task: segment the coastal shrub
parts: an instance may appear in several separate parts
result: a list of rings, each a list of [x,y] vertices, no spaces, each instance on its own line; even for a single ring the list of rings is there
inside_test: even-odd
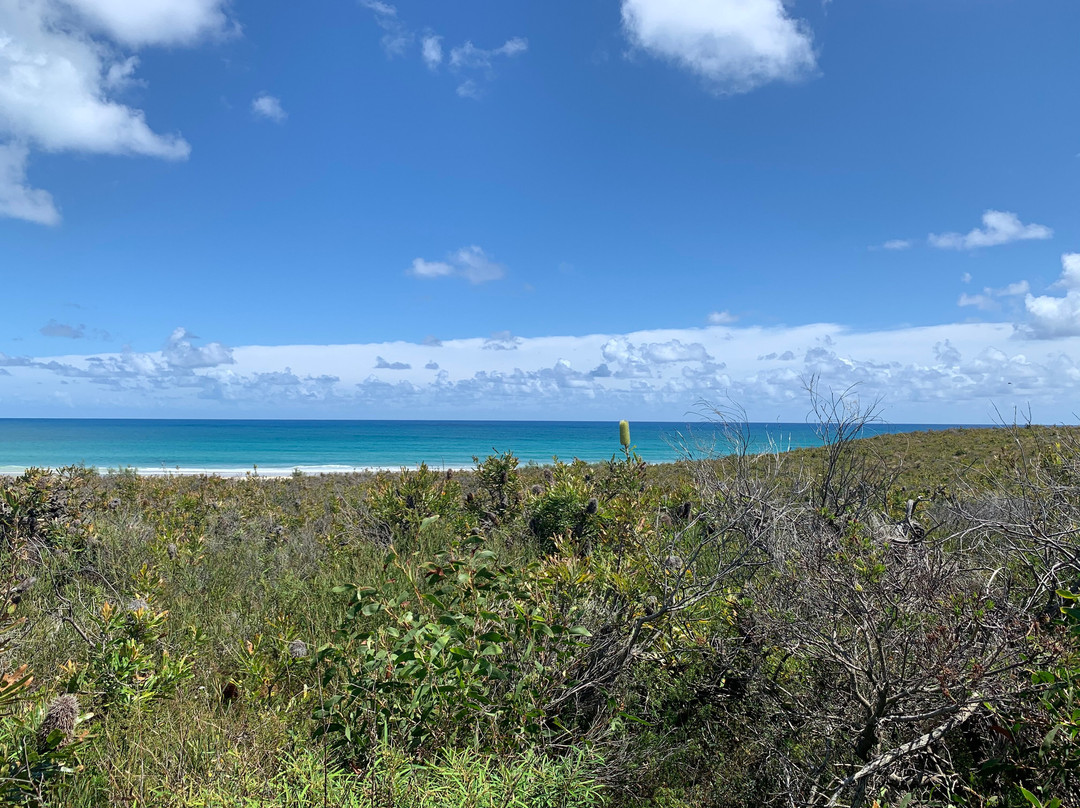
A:
[[[348,598],[347,616],[333,643],[320,649],[318,658],[324,669],[323,686],[331,695],[317,714],[317,737],[326,737],[339,757],[364,764],[379,743],[415,753],[466,743],[477,749],[523,749],[558,731],[558,725],[550,723],[546,705],[555,691],[566,685],[565,660],[586,632],[567,623],[549,607],[545,590],[548,584],[533,565],[515,567],[500,565],[478,537],[471,537],[427,562],[392,553],[387,557],[388,585],[383,587],[342,586],[338,590]]]
[[[505,526],[522,514],[523,500],[523,487],[518,467],[519,461],[510,451],[501,454],[488,456],[482,463],[477,456],[473,458],[476,468],[472,475],[476,488],[466,499],[466,507],[474,516],[477,522],[485,522],[493,526]]]
[[[20,614],[20,607],[37,582],[35,571],[47,546],[70,537],[74,533],[82,534],[80,484],[85,484],[89,476],[77,469],[58,475],[33,468],[16,479],[0,481],[0,664],[4,673],[0,674],[0,806],[44,806],[53,792],[74,769],[76,753],[86,736],[75,731],[83,719],[77,699],[67,694],[47,703],[47,690],[36,690],[27,662],[12,664],[11,653],[25,635],[25,620]]]
[[[55,471],[33,468],[14,478],[0,478],[0,539],[9,549],[17,545],[42,547],[61,542],[77,544],[85,540],[89,528],[85,520],[92,492],[90,483],[97,475],[91,470],[76,465]]]
[[[93,615],[83,631],[89,644],[89,658],[83,666],[71,661],[65,668],[70,675],[67,687],[70,691],[91,693],[102,712],[117,708],[140,707],[154,700],[173,696],[178,685],[192,676],[190,656],[172,656],[164,644],[168,612],[154,608],[152,594],[135,594],[122,603],[103,602],[98,615]]]
[[[0,718],[0,763],[7,760],[11,800],[69,806],[392,806],[588,804],[617,808],[899,806],[1011,808],[1080,801],[1076,763],[1080,638],[1072,629],[1080,583],[1080,430],[1022,427],[884,436],[849,442],[832,481],[839,513],[818,498],[830,447],[642,465],[622,450],[610,463],[515,467],[511,455],[493,455],[472,471],[229,479],[44,473],[0,480],[21,510],[0,508],[0,628],[10,647],[0,650],[0,676],[34,675]],[[58,692],[96,713],[67,745],[62,713],[42,721]],[[56,723],[58,747],[40,747]]]
[[[526,514],[529,531],[537,539],[542,553],[550,553],[555,547],[555,539],[560,538],[569,538],[571,547],[584,548],[595,533],[599,522],[599,501],[594,495],[588,468],[585,464],[575,461],[572,465],[556,461],[551,471],[549,486],[543,488],[530,500]]]
[[[462,508],[462,495],[459,483],[449,474],[431,469],[423,462],[416,470],[404,469],[397,475],[383,473],[376,478],[371,495],[371,512],[378,540],[384,544],[393,545],[406,552],[413,550],[412,544],[422,528],[438,520],[443,528],[454,533],[466,533],[471,521],[468,511]]]

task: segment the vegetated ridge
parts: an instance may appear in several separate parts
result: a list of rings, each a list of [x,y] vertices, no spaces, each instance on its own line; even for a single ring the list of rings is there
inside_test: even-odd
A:
[[[396,473],[232,479],[101,474],[75,467],[0,480],[0,595],[4,599],[0,739],[0,804],[79,806],[729,806],[1072,805],[1080,798],[1080,655],[1080,433],[1074,428],[1012,427],[856,438],[869,415],[841,397],[821,410],[825,447],[751,456],[732,425],[733,455],[655,466],[635,454],[628,431],[614,432],[609,463],[520,467],[511,453],[489,456],[468,473],[437,472],[424,466]]]

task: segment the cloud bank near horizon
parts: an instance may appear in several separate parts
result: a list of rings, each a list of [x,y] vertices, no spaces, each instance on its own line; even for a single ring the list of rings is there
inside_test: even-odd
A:
[[[835,323],[776,328],[716,326],[606,334],[522,338],[506,333],[474,338],[342,345],[227,346],[215,341],[202,344],[183,328],[177,328],[159,351],[37,357],[0,356],[0,415],[11,417],[54,416],[380,418],[680,419],[708,404],[742,406],[751,419],[801,421],[806,415],[805,383],[812,375],[834,390],[856,385],[864,399],[883,398],[884,416],[892,422],[986,423],[1029,407],[1036,421],[1075,421],[1069,402],[1080,389],[1080,335],[1032,341],[1008,323],[969,323],[858,333]]]

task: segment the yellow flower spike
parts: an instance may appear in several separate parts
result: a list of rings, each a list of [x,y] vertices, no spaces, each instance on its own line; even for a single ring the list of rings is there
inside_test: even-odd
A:
[[[113,606],[107,600],[102,606],[101,611],[102,617],[107,620],[111,618],[115,610]]]
[[[619,430],[620,444],[624,449],[628,449],[630,445],[630,429],[628,421],[622,419],[619,423]]]

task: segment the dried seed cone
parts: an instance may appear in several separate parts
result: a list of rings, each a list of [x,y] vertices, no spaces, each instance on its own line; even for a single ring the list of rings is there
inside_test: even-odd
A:
[[[301,640],[297,639],[290,642],[288,646],[288,651],[291,658],[298,659],[304,658],[308,656],[308,646]]]
[[[74,729],[80,710],[79,702],[76,696],[71,694],[65,694],[56,698],[49,706],[45,716],[38,728],[38,737],[39,749],[47,746],[48,738],[55,731],[60,729],[63,733],[63,739],[57,744],[58,748],[70,743],[74,736]]]
[[[622,419],[619,423],[619,437],[621,446],[625,449],[630,447],[630,429],[628,421]]]

